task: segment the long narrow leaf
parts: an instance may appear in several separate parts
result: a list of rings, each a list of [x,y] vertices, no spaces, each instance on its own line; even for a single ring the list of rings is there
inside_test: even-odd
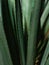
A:
[[[35,55],[36,51],[35,48],[36,50],[36,40],[38,27],[39,19],[40,8],[41,0],[37,0],[36,2],[35,0],[35,4],[34,7],[35,5],[34,12],[32,12],[31,25],[30,30],[31,28],[28,40],[28,44],[27,55],[27,64],[25,65],[34,65],[35,60],[35,56],[36,54]]]
[[[45,65],[45,63],[49,54],[49,39],[48,41],[44,54],[40,65]]]
[[[49,12],[49,0],[47,4],[47,5],[41,17],[41,29],[43,26],[45,21],[47,16],[48,16]]]
[[[9,50],[7,43],[7,42],[4,31],[2,20],[1,19],[3,18],[0,18],[0,65],[13,65],[12,62],[10,55]]]
[[[25,65],[25,61],[24,50],[23,43],[24,45],[23,40],[23,30],[22,26],[23,28],[22,23],[22,12],[20,2],[20,0],[15,0],[16,10],[16,23],[15,21],[16,27],[17,37],[19,45],[20,51],[20,55],[21,65]]]

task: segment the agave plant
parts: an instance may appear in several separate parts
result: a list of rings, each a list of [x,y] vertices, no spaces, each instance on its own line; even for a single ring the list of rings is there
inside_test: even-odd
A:
[[[49,65],[49,1],[47,0],[1,0],[1,20],[2,18],[0,25],[0,65]]]

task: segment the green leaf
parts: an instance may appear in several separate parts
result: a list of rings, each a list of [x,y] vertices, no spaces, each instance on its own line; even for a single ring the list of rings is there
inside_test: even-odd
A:
[[[47,15],[48,17],[49,11],[49,0],[47,4],[47,5],[42,15],[40,20],[41,22],[41,28],[42,28],[45,22]]]
[[[49,56],[45,64],[45,65],[49,65]]]
[[[3,18],[0,18],[0,65],[13,65],[12,62],[10,55],[9,49],[7,43],[7,42],[4,31],[2,20],[1,19]]]
[[[11,20],[12,25],[14,33],[15,33],[14,26],[14,21],[15,23],[14,19],[15,21],[15,15],[14,17],[15,13],[14,15],[15,11],[15,0],[14,1],[12,0],[8,0],[8,5],[10,14]]]
[[[22,7],[23,19],[23,25],[25,29],[25,22],[27,24],[27,30],[29,34],[30,22],[31,15],[32,13],[34,8],[35,2],[35,0],[22,0],[21,5],[22,3]],[[25,20],[26,20],[27,21],[25,21]]]
[[[22,12],[20,2],[20,0],[16,0],[15,2],[16,10],[16,21],[15,22],[16,26],[17,38],[19,46],[20,51],[20,55],[21,65],[25,65],[25,60],[24,49],[23,45],[24,43],[23,36],[23,32],[22,19]]]
[[[30,31],[28,39],[28,43],[27,56],[27,64],[25,65],[34,65],[36,53],[36,47],[37,35],[38,26],[39,20],[39,14],[40,10],[41,0],[37,0],[39,1],[35,1],[35,5],[34,10],[32,13],[31,22],[30,20],[31,24]],[[39,4],[40,4],[40,5],[39,6]]]
[[[49,18],[48,16],[48,20],[47,20],[44,32],[46,34],[49,29]]]
[[[46,46],[44,54],[40,65],[45,65],[47,58],[49,54],[49,39],[47,45],[48,46]]]

